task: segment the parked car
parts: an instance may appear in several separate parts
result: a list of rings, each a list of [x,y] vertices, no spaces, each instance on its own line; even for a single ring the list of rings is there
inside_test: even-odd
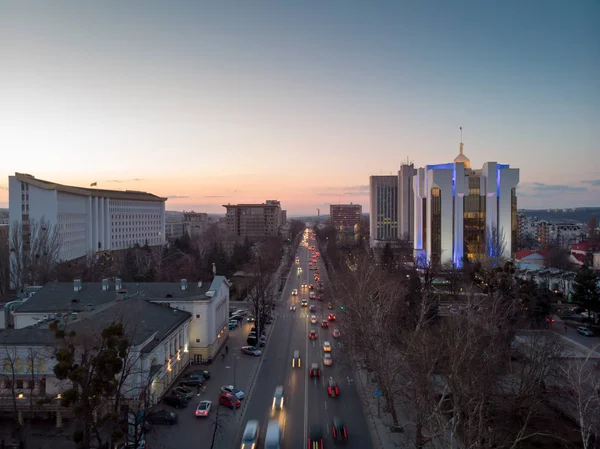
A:
[[[210,379],[211,376],[209,371],[207,370],[191,370],[193,371],[189,371],[184,374],[183,373],[183,378],[188,378],[192,376],[201,376],[205,378],[206,380]]]
[[[230,394],[234,394],[239,400],[244,399],[245,395],[242,391],[235,387],[231,385],[226,385],[221,387],[221,392]]]
[[[204,377],[200,375],[193,375],[186,378],[184,378],[180,381],[180,385],[182,386],[191,387],[195,387],[204,385],[205,381]]]
[[[586,327],[584,326],[580,326],[577,328],[577,332],[582,335],[584,336],[591,337],[594,335],[592,331]]]
[[[142,439],[136,443],[134,442],[125,443],[121,443],[117,448],[118,449],[146,449],[147,447],[145,440]]]
[[[187,387],[183,386],[181,386],[174,388],[173,391],[172,391],[174,395],[181,396],[189,400],[190,399],[194,396],[194,394],[193,390]]]
[[[160,409],[162,410],[153,411],[147,414],[146,420],[152,424],[160,424],[173,425],[177,423],[177,417],[176,413]]]
[[[170,395],[168,395],[164,397],[163,398],[163,403],[167,405],[171,406],[175,408],[183,408],[187,407],[188,403],[188,401],[185,397],[174,394]]]
[[[243,353],[249,355],[254,356],[256,357],[261,355],[262,353],[259,349],[253,346],[243,346],[241,349]]]
[[[237,321],[230,321],[228,326],[230,331],[231,330],[232,330],[236,328],[237,326]]]
[[[238,408],[242,405],[241,404],[240,400],[235,397],[234,395],[227,393],[221,393],[221,394],[219,398],[219,404],[231,408],[231,409]]]

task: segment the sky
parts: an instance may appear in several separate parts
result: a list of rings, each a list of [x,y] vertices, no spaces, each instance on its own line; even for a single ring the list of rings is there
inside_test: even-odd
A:
[[[600,26],[600,3],[596,0],[546,0],[334,1],[118,1],[0,1],[0,208],[8,205],[8,176],[20,171],[59,183],[87,186],[96,181],[100,188],[145,190],[168,198],[167,209],[225,213],[222,205],[279,199],[289,215],[325,212],[331,203],[359,203],[367,213],[369,175],[397,173],[400,164],[408,159],[417,166],[449,162],[458,154],[461,125],[466,153],[475,169],[492,160],[520,168],[519,208],[552,208],[600,206]]]

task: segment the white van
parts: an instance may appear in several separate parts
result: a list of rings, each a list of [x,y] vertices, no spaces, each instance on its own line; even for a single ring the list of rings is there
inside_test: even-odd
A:
[[[281,430],[279,424],[277,420],[271,420],[268,424],[264,442],[264,449],[281,449]]]

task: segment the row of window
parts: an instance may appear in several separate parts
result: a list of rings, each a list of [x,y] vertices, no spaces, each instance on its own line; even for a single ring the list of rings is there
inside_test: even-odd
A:
[[[46,378],[42,378],[37,380],[25,379],[14,379],[14,389],[18,391],[21,390],[33,390],[37,387],[38,391],[35,393],[40,394],[45,394],[46,390]],[[6,378],[2,384],[3,389],[11,391],[13,390],[13,382],[11,378]]]

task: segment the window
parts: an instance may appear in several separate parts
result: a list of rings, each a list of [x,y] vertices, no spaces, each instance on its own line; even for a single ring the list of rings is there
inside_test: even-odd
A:
[[[196,314],[196,318],[199,319],[200,318],[200,314]]]
[[[200,343],[200,339],[196,339],[196,343]]]
[[[17,379],[15,383],[15,388],[19,390],[24,388],[24,381],[21,379]]]

